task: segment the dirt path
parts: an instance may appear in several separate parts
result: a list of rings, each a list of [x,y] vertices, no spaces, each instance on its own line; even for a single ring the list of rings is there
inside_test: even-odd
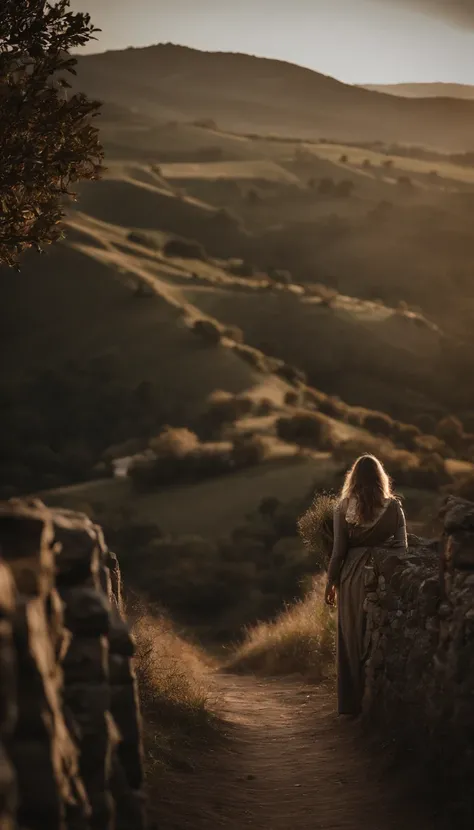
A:
[[[214,830],[220,828],[266,830],[413,830],[438,830],[436,822],[414,806],[393,779],[384,774],[362,746],[356,725],[339,718],[334,714],[334,698],[332,690],[302,686],[294,682],[264,680],[220,674],[217,679],[222,695],[222,708],[229,730],[229,746],[207,751],[169,792],[162,794],[168,806],[159,824],[160,830]]]

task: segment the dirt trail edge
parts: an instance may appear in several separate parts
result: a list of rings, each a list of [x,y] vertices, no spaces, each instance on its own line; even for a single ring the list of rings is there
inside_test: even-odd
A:
[[[228,726],[231,749],[218,747],[204,753],[193,769],[181,775],[170,792],[156,795],[159,801],[163,797],[160,830],[216,830],[220,828],[266,830],[407,830],[436,830],[439,826],[434,819],[411,803],[394,781],[381,772],[360,741],[357,725],[336,716],[333,690],[322,687],[310,687],[293,681],[267,680],[223,674],[216,677],[222,700],[221,707]]]

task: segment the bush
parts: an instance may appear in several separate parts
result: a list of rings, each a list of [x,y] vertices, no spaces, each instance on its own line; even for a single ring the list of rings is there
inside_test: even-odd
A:
[[[198,119],[193,122],[193,126],[200,128],[215,131],[219,129],[215,120],[209,117],[204,117],[199,119]]]
[[[398,178],[398,182],[399,186],[409,189],[413,188],[413,184],[412,179],[408,176],[403,175]]]
[[[194,434],[185,429],[173,429],[169,428],[164,434],[151,442],[154,448],[150,456],[143,455],[132,462],[128,473],[136,490],[142,492],[173,484],[191,483],[212,477],[223,475],[234,469],[235,463],[232,457],[232,446],[231,442],[209,443],[200,443]]]
[[[243,260],[230,261],[227,267],[227,271],[232,275],[244,278],[252,278],[256,276],[258,272],[258,270],[253,264]]]
[[[165,256],[186,259],[191,259],[203,261],[208,261],[208,256],[204,248],[199,242],[176,237],[166,241],[163,247],[163,252]]]
[[[335,616],[325,604],[323,597],[324,590],[322,581],[316,581],[310,594],[302,601],[286,609],[273,622],[261,623],[254,628],[247,630],[244,641],[229,662],[229,667],[234,671],[255,673],[268,676],[299,674],[304,676],[309,682],[320,682],[333,673],[335,646]]]
[[[383,163],[383,167],[387,169],[392,169],[394,164],[392,159],[388,159]]]
[[[318,191],[320,195],[333,195],[335,188],[335,184],[332,178],[327,177],[321,179],[318,186]]]
[[[394,428],[394,420],[384,413],[376,412],[369,412],[361,417],[361,425],[368,431],[373,434],[388,437],[392,435]]]
[[[253,411],[254,402],[252,398],[243,395],[239,396],[223,391],[218,390],[211,395],[208,400],[208,409],[206,415],[206,419],[213,427],[219,427],[225,424],[231,424]]]
[[[436,427],[435,434],[440,439],[456,450],[461,450],[465,443],[464,426],[458,418],[454,416],[448,416],[441,420]]]
[[[342,198],[349,198],[354,191],[355,187],[355,183],[351,180],[344,180],[339,182],[336,188],[336,195]]]
[[[292,274],[288,270],[274,269],[270,269],[268,275],[271,280],[276,283],[282,285],[288,285],[292,284],[293,280]]]
[[[236,468],[244,468],[258,465],[264,461],[268,454],[268,446],[264,439],[257,434],[252,436],[243,436],[235,439],[232,451],[232,459],[235,464]]]
[[[145,247],[154,251],[158,250],[160,247],[156,239],[151,235],[139,230],[130,231],[127,235],[127,240],[132,243],[140,246]]]
[[[286,363],[284,363],[278,367],[275,373],[280,377],[292,384],[305,384],[307,379],[306,378],[306,374],[301,370],[297,368]]]
[[[202,319],[195,321],[192,331],[197,335],[206,343],[210,345],[217,346],[221,341],[223,331],[218,324],[208,319]]]
[[[424,413],[414,417],[415,424],[421,431],[424,435],[434,435],[436,430],[436,420],[434,416],[428,413]]]
[[[372,168],[372,164],[370,160],[371,159],[365,159],[362,165],[363,169],[370,169]]]
[[[185,428],[175,428],[166,426],[158,436],[151,439],[149,443],[150,449],[155,453],[157,457],[170,456],[177,458],[182,458],[197,449],[199,445],[199,440],[196,434]]]
[[[258,350],[248,346],[238,344],[234,347],[234,351],[238,356],[255,369],[260,372],[266,373],[269,369],[268,361],[264,354]]]
[[[323,572],[327,570],[332,552],[334,536],[333,517],[336,501],[334,496],[327,494],[317,494],[311,506],[298,521],[298,532],[305,546],[315,555],[317,565]]]
[[[405,424],[398,422],[394,422],[393,439],[407,449],[412,451],[417,449],[416,439],[421,436],[421,432],[419,428],[414,425],[409,424]]]
[[[293,415],[280,418],[276,423],[278,437],[284,441],[304,447],[323,450],[331,449],[333,443],[330,426],[326,418],[322,415],[318,413],[301,410]]]
[[[292,390],[285,393],[284,400],[285,405],[289,406],[294,407],[298,406],[301,402],[301,396],[297,391]]]
[[[239,344],[243,344],[245,339],[242,329],[237,326],[233,325],[231,326],[227,326],[223,328],[223,336]]]
[[[448,448],[445,442],[433,435],[422,435],[415,438],[416,451],[422,454],[432,454],[434,453],[442,457],[446,457],[450,454]]]
[[[345,164],[349,163],[348,162],[348,157],[346,154],[342,154],[340,158],[340,163]]]

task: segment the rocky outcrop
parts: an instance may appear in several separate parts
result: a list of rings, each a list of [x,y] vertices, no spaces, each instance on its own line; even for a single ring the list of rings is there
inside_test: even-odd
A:
[[[394,550],[378,551],[366,571],[367,651],[364,721],[371,728],[378,728],[389,734],[394,746],[414,753],[429,774],[433,789],[449,806],[449,815],[457,828],[474,827],[474,794],[471,786],[474,773],[474,504],[451,498],[444,507],[444,536],[438,543],[412,539],[406,556]]]
[[[142,830],[144,824],[140,722],[136,682],[133,666],[133,642],[124,618],[119,567],[115,556],[107,549],[100,529],[84,515],[46,508],[41,502],[11,502],[0,504],[0,789],[0,830]]]

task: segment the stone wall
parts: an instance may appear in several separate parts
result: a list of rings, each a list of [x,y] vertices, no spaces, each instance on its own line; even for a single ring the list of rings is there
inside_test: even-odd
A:
[[[133,662],[134,645],[123,614],[120,573],[116,557],[107,549],[101,531],[84,515],[61,510],[48,510],[41,502],[11,502],[0,504],[0,830],[143,830],[142,761],[139,708]]]
[[[474,774],[474,504],[450,498],[443,509],[445,533],[441,541],[430,543],[412,538],[407,556],[390,549],[377,551],[366,573],[367,648],[366,681],[363,720],[368,727],[382,730],[391,740],[394,747],[407,751],[405,758],[415,757],[427,774],[432,793],[439,795],[455,828],[472,828],[474,824],[474,793],[472,785]]]

